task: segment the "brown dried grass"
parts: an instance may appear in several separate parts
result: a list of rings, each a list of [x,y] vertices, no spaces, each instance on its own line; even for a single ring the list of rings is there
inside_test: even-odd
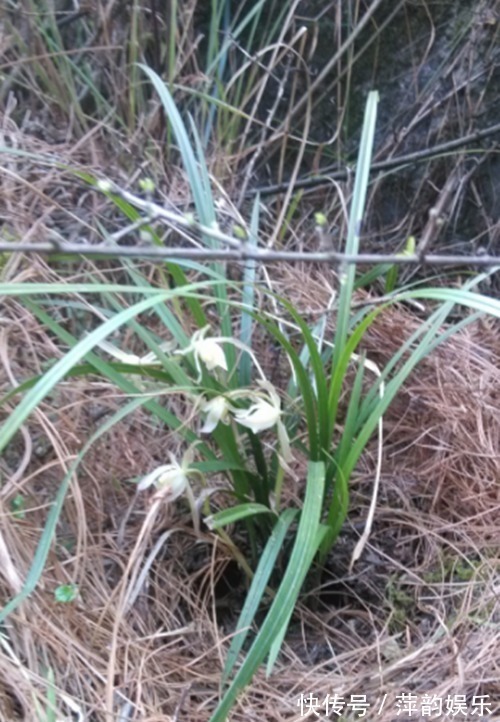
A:
[[[232,713],[233,720],[300,720],[299,694],[366,694],[372,700],[389,695],[380,722],[393,722],[395,695],[414,690],[436,694],[490,694],[495,718],[500,712],[499,573],[499,496],[498,327],[476,324],[442,347],[420,366],[386,415],[382,488],[370,544],[351,574],[346,570],[356,535],[347,528],[329,563],[341,582],[340,604],[318,594],[317,605],[300,605],[274,674],[268,681],[261,670]],[[53,671],[62,715],[98,722],[114,719],[150,721],[207,720],[218,699],[220,674],[240,599],[228,595],[235,608],[218,609],[224,602],[217,581],[229,566],[229,552],[210,534],[194,538],[188,512],[180,502],[171,508],[156,508],[135,497],[130,480],[162,461],[175,441],[140,411],[92,449],[72,484],[58,530],[58,539],[36,592],[8,621],[0,642],[0,720],[36,720],[35,700],[45,709],[49,668]],[[95,428],[101,413],[113,412],[120,397],[106,384],[71,380],[41,406],[3,456],[0,495],[0,590],[5,600],[17,592],[29,568],[52,498],[72,459]],[[22,157],[3,156],[0,178],[0,208],[4,236],[30,241],[63,233],[65,240],[94,240],[96,218],[110,222],[107,203],[53,169],[41,169]],[[127,186],[143,171],[157,179],[159,192],[168,181],[170,202],[187,198],[181,174],[150,165],[130,174],[113,163],[120,152],[128,161],[141,133],[153,144],[162,134],[157,106],[143,118],[132,141],[100,122],[89,132],[66,125],[52,138],[56,115],[50,111],[38,114],[50,120],[45,134],[13,122],[16,108],[8,104],[0,119],[0,144],[34,153],[46,153],[69,165],[107,173]],[[45,331],[19,304],[5,306],[0,343],[2,366],[1,391],[34,372],[60,352]],[[270,283],[314,321],[327,305],[333,280],[322,269],[276,268]],[[410,311],[399,306],[383,314],[366,339],[369,357],[383,364],[419,320]],[[353,481],[352,522],[363,521],[368,507],[374,464],[369,449]],[[9,260],[3,278],[49,280],[57,277],[42,260],[33,258],[26,267],[17,255]],[[81,594],[75,605],[57,605],[52,597],[55,586],[76,580]],[[117,102],[123,103],[125,73],[108,58]],[[28,500],[25,519],[16,518],[9,503],[20,492]],[[198,77],[194,54],[189,53],[183,73]],[[184,35],[187,39],[192,1],[185,7]],[[38,95],[36,76],[28,73],[33,99]],[[341,214],[336,194],[329,217]],[[38,59],[46,70],[53,68],[50,56]],[[387,152],[398,153],[397,144],[391,140]],[[104,150],[110,137],[113,157]],[[121,54],[123,43],[108,49]],[[105,30],[110,19],[98,17]],[[385,196],[394,205],[393,193]]]
[[[500,670],[498,553],[500,520],[498,387],[500,346],[496,326],[479,322],[439,349],[419,367],[388,413],[385,422],[384,475],[374,528],[368,547],[350,576],[345,572],[340,599],[332,603],[317,590],[317,604],[300,606],[274,673],[267,681],[262,670],[241,698],[231,719],[300,720],[299,695],[312,693],[321,700],[328,694],[366,694],[372,703],[388,694],[381,721],[395,721],[395,695],[412,691],[439,694],[488,694],[498,707]],[[72,484],[50,558],[36,593],[8,620],[0,657],[0,706],[4,720],[36,720],[34,699],[46,705],[47,670],[52,668],[62,713],[78,708],[85,720],[135,719],[146,720],[206,720],[218,700],[220,673],[241,597],[216,584],[230,561],[229,552],[210,534],[194,537],[188,511],[180,502],[171,508],[149,506],[145,498],[136,498],[129,480],[161,462],[174,441],[139,411],[91,450]],[[104,384],[71,380],[29,420],[23,439],[15,438],[4,460],[5,481],[0,494],[0,530],[3,543],[2,596],[11,597],[27,573],[49,506],[61,477],[102,414],[115,409],[118,395]],[[4,389],[57,352],[44,331],[18,304],[10,305],[3,338]],[[419,323],[408,309],[395,308],[382,315],[366,339],[367,355],[380,362],[389,358],[399,341]],[[352,522],[364,520],[371,490],[373,462],[368,452],[353,482]],[[355,541],[348,528],[331,556],[332,571],[342,569]],[[57,585],[77,581],[81,594],[75,604],[55,604],[52,593]],[[12,514],[9,503],[17,492],[28,500],[26,517],[21,521]]]

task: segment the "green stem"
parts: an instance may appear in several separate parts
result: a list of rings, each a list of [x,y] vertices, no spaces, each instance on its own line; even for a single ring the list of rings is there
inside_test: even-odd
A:
[[[281,495],[284,477],[284,471],[283,466],[279,463],[278,468],[276,481],[275,488],[275,494],[274,509],[277,514],[279,514],[280,504]]]

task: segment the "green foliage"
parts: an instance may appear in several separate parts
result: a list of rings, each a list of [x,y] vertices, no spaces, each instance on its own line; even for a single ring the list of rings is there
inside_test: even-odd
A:
[[[216,140],[228,146],[238,138],[242,121],[248,117],[242,109],[261,75],[258,65],[250,62],[233,80],[230,73],[237,61],[241,66],[241,46],[249,53],[260,53],[275,41],[290,6],[289,0],[280,6],[265,0],[238,3],[232,11],[228,0],[212,0],[208,3],[182,3],[172,0],[164,13],[158,5],[158,13],[145,12],[137,0],[123,6],[119,17],[114,20],[120,43],[115,43],[113,33],[102,31],[109,21],[109,16],[83,12],[73,14],[62,10],[47,0],[26,0],[21,23],[15,10],[4,9],[5,31],[16,54],[22,60],[16,68],[15,88],[23,93],[29,88],[40,109],[49,108],[69,125],[80,138],[96,124],[102,124],[119,149],[123,132],[131,136],[143,127],[151,112],[148,102],[150,94],[141,77],[140,65],[152,60],[156,71],[166,78],[170,94],[179,93],[196,116],[197,127],[203,128],[203,147]],[[193,37],[205,36],[197,54],[193,53]],[[197,82],[186,87],[185,77],[197,75]],[[0,99],[6,103],[7,99],[0,90]],[[94,49],[97,36],[100,41]]]
[[[25,497],[21,494],[16,494],[16,496],[12,499],[10,503],[10,507],[14,517],[21,520],[25,518],[26,514],[26,501]]]
[[[77,585],[73,584],[66,584],[60,585],[54,590],[54,598],[56,602],[66,604],[70,603],[76,600],[78,596],[79,592]]]
[[[153,280],[142,275],[132,264],[123,264],[129,283],[0,284],[0,293],[22,301],[66,351],[40,378],[32,379],[2,401],[23,395],[0,432],[1,452],[43,400],[53,395],[59,382],[72,376],[99,376],[131,398],[88,439],[62,481],[48,516],[24,589],[0,611],[0,623],[36,588],[47,559],[71,480],[93,444],[140,407],[175,434],[186,447],[181,460],[172,456],[138,482],[138,491],[147,493],[150,486],[166,504],[184,495],[189,501],[196,529],[200,507],[209,524],[227,541],[252,579],[222,678],[228,684],[211,722],[224,722],[239,692],[249,683],[259,666],[268,658],[268,674],[272,671],[301,590],[315,559],[323,563],[335,542],[348,513],[350,478],[365,448],[381,424],[384,413],[413,369],[426,355],[474,316],[442,332],[443,324],[456,303],[500,317],[500,303],[471,291],[480,276],[462,289],[425,288],[394,294],[387,304],[352,316],[352,295],[356,287],[356,266],[341,268],[334,339],[324,339],[324,321],[312,329],[287,299],[267,294],[274,312],[258,305],[256,264],[246,264],[242,284],[230,283],[221,264],[205,268],[192,263],[166,263]],[[368,328],[388,304],[412,298],[432,299],[441,302],[382,371],[357,351]],[[192,119],[188,130],[167,86],[151,69],[141,66],[159,95],[187,173],[198,219],[206,227],[218,220],[202,144]],[[370,93],[366,108],[345,252],[357,254],[367,190],[378,99],[377,93]],[[279,348],[289,370],[286,395],[271,385],[258,357],[257,329],[261,338]],[[83,296],[98,311],[70,330],[59,311]],[[107,186],[108,198],[131,223],[140,219],[140,213]],[[270,606],[239,667],[239,656],[264,599]],[[256,246],[259,230],[259,203],[257,199],[245,237]],[[184,415],[159,402],[160,394],[180,397],[190,412]],[[134,357],[119,347],[125,330],[145,352]],[[210,499],[213,489],[225,490],[229,508],[212,508]],[[286,484],[296,484],[296,494],[304,500],[295,508],[287,508]],[[294,454],[304,461],[308,477],[294,480]],[[285,328],[295,330],[302,342],[299,349],[288,337]],[[70,601],[70,589],[59,588],[59,601]],[[220,59],[223,48],[213,47],[214,59]],[[148,226],[153,244],[162,242]],[[201,241],[213,247],[213,239],[207,236]],[[202,280],[190,281],[191,270]],[[354,378],[349,388],[348,377],[354,367]]]

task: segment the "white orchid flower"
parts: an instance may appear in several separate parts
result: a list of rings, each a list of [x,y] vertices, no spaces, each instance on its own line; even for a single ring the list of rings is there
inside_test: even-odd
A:
[[[245,392],[245,395],[254,399],[254,403],[247,409],[234,409],[233,412],[236,419],[240,424],[248,428],[255,433],[272,428],[279,420],[281,416],[281,405],[279,396],[271,383],[267,381],[258,381],[259,385],[266,391],[265,395],[259,392]],[[237,392],[238,396],[243,395]]]
[[[229,405],[225,397],[219,395],[204,403],[201,408],[202,412],[206,414],[206,418],[203,426],[200,430],[200,433],[210,433],[215,429],[219,422],[226,424],[229,424]]]
[[[259,385],[265,390],[266,396],[258,392],[253,392],[250,397],[256,400],[248,409],[232,409],[234,417],[239,424],[248,428],[255,434],[269,429],[276,425],[283,459],[287,462],[292,461],[289,438],[285,427],[281,419],[282,413],[280,399],[273,385],[267,381],[258,381]]]
[[[188,486],[188,475],[190,471],[189,465],[184,463],[186,459],[183,459],[183,463],[180,465],[171,452],[170,455],[171,463],[159,466],[143,478],[139,483],[137,488],[140,492],[152,486],[154,486],[167,496],[170,501],[174,500],[183,494],[186,490]]]
[[[197,475],[203,478],[203,474],[197,469],[192,467],[194,452],[194,448],[198,442],[194,442],[185,452],[180,465],[173,454],[169,452],[171,463],[157,467],[140,481],[137,487],[138,491],[142,491],[152,486],[156,486],[157,492],[155,496],[156,500],[164,499],[170,502],[185,494],[191,510],[195,530],[198,534],[200,528],[199,513],[194,495],[190,485],[188,476]]]
[[[221,368],[226,371],[228,370],[227,363],[224,351],[219,341],[214,337],[205,338],[210,326],[207,326],[202,329],[200,329],[194,333],[188,346],[184,349],[176,352],[180,355],[185,355],[192,352],[194,355],[195,366],[198,373],[198,381],[200,381],[202,376],[202,372],[200,364],[200,360],[204,363],[208,371],[212,371],[217,368]]]
[[[280,409],[273,405],[263,399],[258,399],[247,409],[235,409],[233,413],[238,423],[250,429],[254,434],[272,428],[279,420],[281,413]]]
[[[205,364],[208,370],[211,371],[218,367],[219,367],[227,371],[227,363],[223,349],[218,342],[211,338],[203,339],[196,342],[194,351]]]

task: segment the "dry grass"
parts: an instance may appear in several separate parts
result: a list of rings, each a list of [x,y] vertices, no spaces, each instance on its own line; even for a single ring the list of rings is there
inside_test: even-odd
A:
[[[395,695],[415,691],[441,695],[489,695],[498,714],[500,665],[498,556],[500,515],[498,438],[500,425],[497,397],[500,349],[497,328],[482,323],[463,332],[423,363],[387,415],[382,488],[370,544],[350,575],[346,565],[357,535],[347,528],[329,563],[336,580],[323,579],[324,590],[313,590],[297,612],[275,673],[267,681],[262,671],[240,701],[231,719],[299,720],[299,694],[366,694],[372,702],[388,694],[381,721],[395,721]],[[149,720],[206,719],[216,703],[223,659],[242,598],[241,580],[231,572],[230,554],[212,534],[193,535],[188,508],[155,506],[136,496],[128,480],[149,470],[173,444],[164,430],[152,426],[146,415],[138,412],[91,451],[72,486],[58,530],[58,540],[36,593],[9,620],[0,658],[2,673],[0,707],[6,720],[33,720],[34,699],[45,705],[48,670],[53,670],[61,710],[80,709],[83,720],[107,720],[106,711],[113,709],[117,718]],[[1,491],[2,593],[11,597],[26,574],[52,497],[69,463],[102,416],[115,408],[118,398],[109,387],[88,381],[64,383],[54,400],[45,402],[3,461],[4,483]],[[3,387],[35,370],[55,352],[52,342],[26,311],[14,304],[8,308],[3,337]],[[409,311],[399,307],[382,317],[368,339],[368,353],[381,362],[418,322]],[[364,519],[370,496],[372,463],[368,454],[354,481],[351,519],[355,527]],[[76,581],[81,592],[76,604],[56,604],[52,594],[57,585]],[[27,501],[26,517],[20,521],[11,511],[10,501],[21,492]]]
[[[274,674],[267,680],[262,669],[236,706],[231,719],[281,722],[301,719],[299,695],[365,694],[374,706],[387,696],[380,722],[395,722],[397,694],[490,695],[492,721],[500,717],[500,532],[500,414],[498,401],[500,345],[497,326],[477,323],[443,346],[419,367],[386,415],[382,486],[370,543],[351,573],[348,563],[369,505],[375,463],[368,450],[353,482],[351,521],[333,551],[320,588],[311,590],[298,608]],[[131,480],[164,461],[175,440],[140,410],[92,448],[72,483],[49,560],[38,588],[0,631],[0,721],[42,721],[53,674],[60,719],[102,722],[137,720],[144,722],[206,721],[218,701],[221,670],[245,591],[229,552],[213,534],[194,535],[188,509],[180,502],[165,508],[136,495]],[[186,180],[174,163],[165,161],[165,124],[157,102],[144,102],[133,115],[129,100],[128,14],[119,22],[112,1],[85,20],[83,41],[91,47],[89,73],[100,83],[114,112],[94,123],[83,99],[76,112],[60,83],[62,57],[22,43],[35,31],[34,14],[24,13],[18,35],[3,14],[2,72],[9,77],[1,89],[0,145],[52,157],[69,166],[105,174],[132,189],[140,176],[153,176],[160,199],[177,207],[189,203]],[[5,600],[20,591],[58,486],[76,454],[104,416],[113,412],[122,399],[111,386],[87,379],[67,382],[39,407],[0,461],[0,596]],[[487,15],[474,17],[463,44],[435,71],[430,60],[443,53],[441,26],[433,26],[432,4],[422,2],[420,12],[429,14],[429,37],[413,37],[411,20],[417,3],[400,3],[408,14],[408,38],[399,38],[398,60],[410,45],[412,79],[399,116],[381,103],[380,157],[388,158],[473,130],[487,106],[487,124],[495,114],[498,23],[498,1],[477,3]],[[308,136],[308,116],[300,124],[290,111],[310,82],[300,60],[291,66],[286,52],[269,73],[263,65],[243,101],[246,112],[252,112],[255,89],[264,88],[264,106],[271,98],[278,134],[266,127],[267,109],[255,108],[255,125],[242,137],[212,149],[209,165],[225,188],[267,179],[267,162],[275,157],[278,181],[288,177],[287,153],[296,158],[308,143],[303,172],[348,155],[356,143],[348,132],[339,133],[328,148],[332,121],[340,127],[354,88],[366,82],[365,59],[354,62],[348,49],[318,94],[334,98],[340,114],[335,118],[329,103]],[[407,177],[390,175],[373,185],[370,206],[376,237],[363,239],[367,247],[400,248],[408,233],[425,234],[429,208],[442,203],[445,243],[461,239],[464,247],[498,247],[498,216],[482,160],[493,163],[495,151],[487,150],[470,173],[467,153],[407,170]],[[100,240],[97,220],[109,229],[121,224],[107,202],[58,170],[18,156],[3,155],[0,179],[0,221],[5,239]],[[0,324],[0,393],[38,372],[61,353],[54,341],[22,305],[5,303]],[[289,223],[281,199],[266,200],[263,236],[280,238],[289,245],[311,247],[312,211],[322,209],[342,233],[351,184],[326,182],[324,188],[306,193]],[[289,298],[313,323],[328,305],[337,279],[322,268],[274,267],[268,281],[273,290]],[[382,365],[420,322],[415,311],[400,306],[383,314],[365,339],[368,356]],[[186,88],[206,89],[195,50],[199,41],[193,26],[197,2],[189,0],[179,12],[177,82]],[[3,265],[4,280],[55,280],[60,276],[41,259],[12,256]],[[323,17],[289,17],[290,37],[307,21],[311,46],[295,46],[316,71],[315,38]],[[65,605],[54,602],[54,588],[71,581],[79,585],[78,601]],[[150,53],[157,53],[150,12],[140,18]],[[96,271],[90,264],[65,268],[65,279],[79,280]],[[13,512],[12,501],[21,494],[26,502],[24,518]],[[451,195],[445,191],[450,176],[460,181]],[[334,50],[345,41],[338,21]],[[338,3],[337,22],[351,5]],[[177,100],[193,103],[189,91],[182,91]],[[282,106],[274,104],[278,91],[286,90]],[[161,19],[160,31],[167,36],[169,20]],[[400,84],[408,66],[390,81]],[[70,26],[64,39],[70,44],[75,26]],[[115,273],[110,263],[98,273]]]

